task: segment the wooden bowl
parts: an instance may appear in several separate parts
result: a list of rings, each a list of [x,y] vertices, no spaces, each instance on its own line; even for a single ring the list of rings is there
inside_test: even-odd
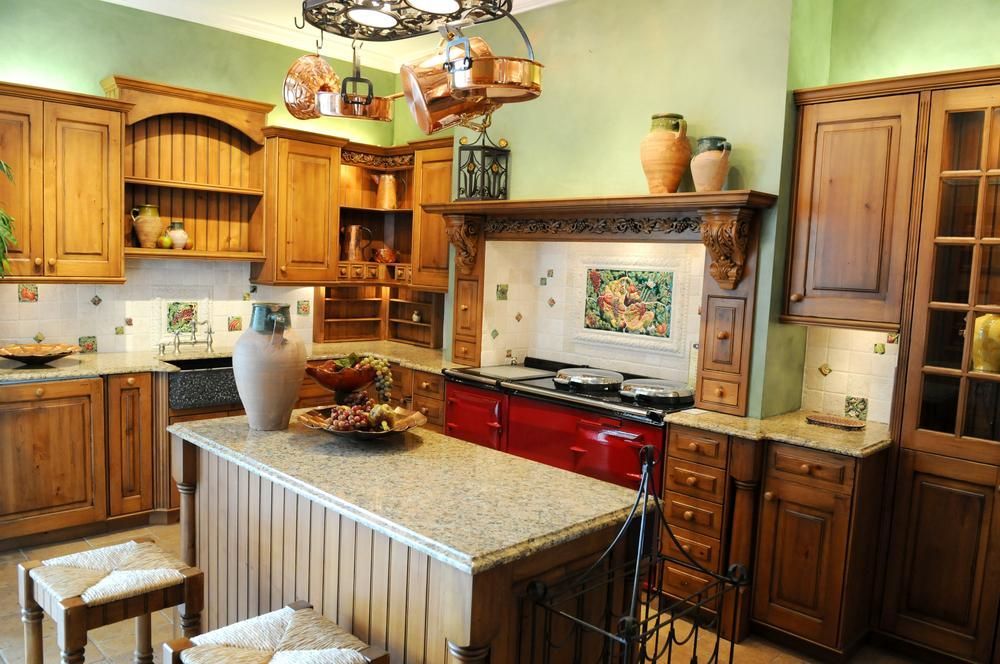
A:
[[[368,440],[388,437],[408,430],[426,424],[428,419],[421,413],[397,407],[393,411],[396,417],[394,427],[387,431],[338,431],[329,426],[328,422],[332,408],[325,407],[308,411],[299,415],[298,419],[304,426],[314,429],[320,429],[341,437],[357,440]]]
[[[361,389],[372,383],[376,377],[376,370],[372,367],[367,367],[363,369],[345,368],[338,365],[332,360],[318,366],[307,365],[305,372],[323,387],[331,391],[340,393],[345,392],[353,392]]]
[[[65,344],[14,344],[0,347],[0,357],[6,358],[18,361],[28,365],[42,365],[81,351],[80,346]]]

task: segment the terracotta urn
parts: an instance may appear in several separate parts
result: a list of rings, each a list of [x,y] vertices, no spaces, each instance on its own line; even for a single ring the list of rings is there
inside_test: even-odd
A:
[[[170,238],[172,243],[172,248],[175,250],[184,250],[187,244],[189,238],[188,234],[184,228],[182,221],[172,221],[167,234]]]
[[[650,193],[655,194],[673,193],[677,191],[682,177],[691,157],[691,148],[687,138],[687,124],[682,115],[669,113],[653,115],[651,130],[642,141],[640,153],[643,170],[647,180]]]
[[[725,185],[730,165],[731,144],[722,136],[707,136],[698,140],[690,166],[695,189],[698,192],[721,191]]]
[[[282,430],[288,427],[292,409],[297,401],[306,366],[306,356],[304,344],[290,328],[291,320],[289,304],[269,303],[253,303],[250,325],[235,343],[233,354],[233,370],[238,392],[246,412],[250,429],[264,431]]]
[[[157,239],[163,230],[163,222],[160,216],[158,206],[150,204],[144,204],[132,209],[130,214],[140,248],[155,248]]]
[[[973,370],[978,371],[996,373],[1000,373],[1000,315],[992,314],[984,314],[975,319],[972,354],[973,358]]]

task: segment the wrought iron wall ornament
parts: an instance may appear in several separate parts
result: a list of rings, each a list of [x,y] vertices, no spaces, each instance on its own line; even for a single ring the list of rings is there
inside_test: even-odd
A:
[[[506,139],[502,139],[496,144],[489,138],[486,126],[483,126],[477,139],[470,143],[464,135],[460,140],[457,175],[458,181],[458,200],[504,200],[509,198],[509,187],[510,150]]]
[[[361,41],[393,41],[435,32],[438,25],[468,19],[476,23],[492,21],[507,15],[512,9],[512,0],[304,0],[302,4],[302,14],[304,21],[326,32]]]

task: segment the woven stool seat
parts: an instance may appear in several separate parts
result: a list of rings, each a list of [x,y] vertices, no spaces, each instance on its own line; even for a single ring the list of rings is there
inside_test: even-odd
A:
[[[316,612],[306,604],[300,603],[198,636],[165,645],[164,661],[188,664],[332,664],[388,664],[388,657],[384,652],[373,649],[329,619]]]

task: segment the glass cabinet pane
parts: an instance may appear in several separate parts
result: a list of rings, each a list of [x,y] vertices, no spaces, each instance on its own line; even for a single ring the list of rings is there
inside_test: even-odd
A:
[[[940,311],[934,310],[930,312],[926,345],[925,365],[945,368],[960,369],[962,365],[967,316],[966,312]]]
[[[1000,383],[992,381],[970,380],[966,408],[963,435],[990,440],[1000,441]]]
[[[979,170],[984,120],[984,111],[980,111],[953,112],[948,114],[945,141],[943,170]]]
[[[969,299],[970,281],[972,270],[973,247],[969,245],[938,245],[936,249],[932,300],[936,302],[943,302],[967,304]]]
[[[947,179],[941,182],[941,202],[939,220],[938,236],[950,236],[973,237],[975,232],[979,179]]]
[[[981,265],[979,283],[979,292],[977,298],[977,305],[1000,305],[1000,245],[983,245],[982,250]]]
[[[984,203],[982,232],[982,237],[989,238],[1000,237],[1000,179],[994,178],[988,178],[986,194]],[[1000,126],[996,129],[1000,132]]]
[[[960,378],[945,376],[925,375],[923,385],[919,423],[919,428],[951,434],[955,434],[960,383]]]

